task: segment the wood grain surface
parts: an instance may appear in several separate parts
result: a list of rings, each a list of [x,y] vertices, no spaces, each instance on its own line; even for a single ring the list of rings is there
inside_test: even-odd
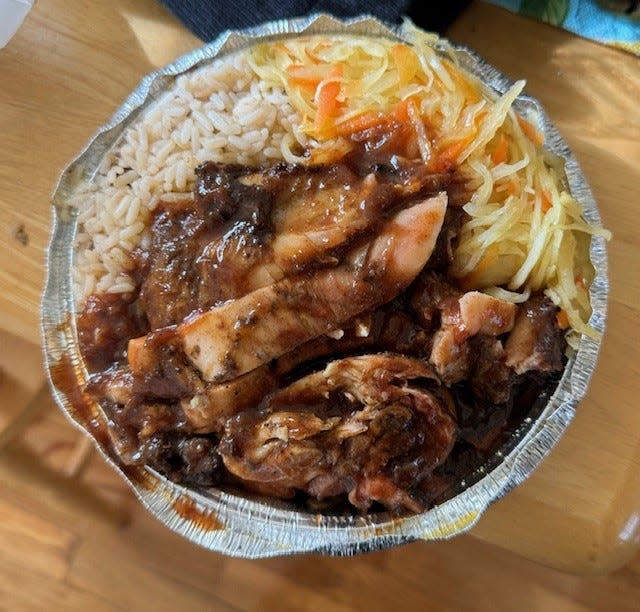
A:
[[[294,610],[297,596],[307,604],[349,606],[348,589],[363,590],[363,584],[374,583],[369,600],[427,602],[430,588],[454,598],[477,597],[479,610],[492,596],[492,571],[512,579],[523,567],[539,580],[552,574],[495,548],[494,544],[539,562],[576,572],[606,571],[625,564],[635,553],[640,539],[640,489],[637,476],[640,459],[640,413],[636,405],[640,392],[640,293],[637,186],[640,182],[640,65],[637,58],[476,1],[455,23],[448,34],[454,41],[470,45],[510,77],[528,79],[526,92],[540,99],[574,151],[596,196],[605,224],[615,234],[609,250],[611,286],[608,328],[592,386],[567,434],[531,479],[489,509],[469,538],[426,546],[419,544],[371,556],[361,562],[305,557],[298,561],[259,562],[251,566],[210,555],[178,540],[138,510],[125,536],[112,525],[90,536],[70,519],[49,519],[49,508],[38,509],[38,495],[15,480],[15,505],[25,511],[12,519],[19,526],[23,516],[33,540],[45,540],[34,561],[52,583],[45,602],[67,597],[77,608],[99,600],[111,604],[110,592],[155,584],[155,566],[164,584],[183,585],[196,609],[218,587],[224,590],[218,605],[249,610],[257,601],[252,589],[242,589],[241,568],[254,567],[255,590],[266,593],[271,580],[280,586],[268,592],[279,593],[299,578],[301,591],[284,602]],[[39,0],[15,38],[0,53],[0,185],[0,229],[0,328],[30,342],[38,342],[38,305],[44,274],[44,257],[50,223],[49,196],[59,171],[113,112],[144,74],[201,43],[154,1],[75,2],[60,0]],[[30,567],[32,561],[15,559],[12,541],[0,540],[0,574],[10,577],[1,584],[11,584],[16,562]],[[471,568],[456,570],[454,561],[476,554],[478,579],[457,594],[455,586]],[[43,523],[28,523],[30,514],[54,525],[69,524],[67,536],[48,532]],[[190,558],[193,577],[171,563],[173,549]],[[562,577],[551,590],[564,603],[573,583]],[[72,592],[53,584],[60,575],[73,577]],[[511,588],[500,601],[511,608],[520,595]],[[444,558],[450,563],[440,584],[433,576]],[[590,601],[579,596],[569,609],[583,609]],[[58,557],[70,560],[74,571],[50,561]],[[637,588],[638,567],[625,578]],[[4,351],[11,355],[17,344],[4,340]],[[423,599],[407,599],[411,590],[419,590]],[[61,421],[56,432],[75,433]],[[108,566],[104,573],[95,572],[95,563]],[[323,588],[329,584],[337,594],[325,595]],[[27,592],[12,600],[18,607]],[[147,568],[135,570],[137,557]],[[610,609],[596,599],[595,609]],[[0,516],[14,511],[5,507]]]

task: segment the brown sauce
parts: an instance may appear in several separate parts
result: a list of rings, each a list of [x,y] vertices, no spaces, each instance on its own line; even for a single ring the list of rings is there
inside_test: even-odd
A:
[[[216,516],[214,512],[201,509],[198,506],[193,500],[185,496],[180,496],[172,502],[172,507],[177,514],[182,518],[191,522],[200,529],[204,531],[215,531],[224,529],[224,525]]]
[[[68,355],[63,353],[60,360],[50,365],[49,372],[53,385],[64,395],[69,403],[70,411],[74,419],[85,427],[100,444],[104,448],[112,450],[110,441],[105,424],[98,405],[86,392],[78,380],[78,375]]]

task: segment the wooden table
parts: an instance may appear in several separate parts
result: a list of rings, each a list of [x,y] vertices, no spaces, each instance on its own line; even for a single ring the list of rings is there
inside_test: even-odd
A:
[[[491,507],[472,534],[539,562],[574,572],[603,572],[624,564],[633,556],[640,541],[640,411],[635,403],[640,395],[640,274],[640,242],[634,235],[640,220],[637,193],[640,177],[640,63],[636,58],[482,3],[474,3],[449,30],[450,38],[473,47],[508,76],[528,79],[527,92],[540,99],[576,154],[594,191],[605,223],[615,234],[610,247],[611,298],[608,330],[592,386],[566,436],[530,480]],[[44,255],[50,223],[49,196],[61,167],[80,149],[100,124],[104,123],[143,75],[201,43],[153,1],[121,0],[81,3],[59,0],[39,0],[15,38],[0,53],[0,183],[3,187],[0,197],[0,328],[35,343],[39,342],[38,303],[44,276]]]

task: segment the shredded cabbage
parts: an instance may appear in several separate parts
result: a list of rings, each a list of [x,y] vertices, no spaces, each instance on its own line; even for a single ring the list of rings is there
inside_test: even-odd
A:
[[[591,312],[588,291],[594,273],[588,255],[590,235],[609,237],[609,232],[586,223],[580,207],[565,187],[563,161],[542,148],[544,138],[535,125],[517,114],[512,105],[525,86],[520,80],[500,97],[458,66],[456,56],[448,43],[405,22],[404,34],[409,43],[353,36],[313,36],[256,45],[249,53],[249,65],[263,81],[285,87],[291,104],[302,118],[300,128],[310,140],[314,160],[330,160],[332,151],[343,150],[350,134],[378,125],[387,126],[393,120],[412,126],[415,156],[435,171],[458,169],[473,194],[464,208],[469,217],[462,227],[450,272],[466,290],[480,290],[515,303],[525,301],[532,292],[543,290],[565,314],[570,326],[569,343],[575,347],[577,334],[598,335],[588,323]],[[292,150],[290,140],[282,143],[284,159],[299,161],[303,152]]]

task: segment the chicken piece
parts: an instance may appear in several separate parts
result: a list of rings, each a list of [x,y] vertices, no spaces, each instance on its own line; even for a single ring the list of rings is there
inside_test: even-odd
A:
[[[284,354],[276,360],[275,367],[277,375],[285,375],[301,366],[305,369],[304,362],[316,362],[332,355],[346,356],[352,354],[376,351],[386,351],[413,356],[421,356],[426,355],[431,343],[431,337],[413,318],[398,298],[372,311],[359,315],[347,322],[339,329],[309,341]]]
[[[267,366],[262,366],[228,382],[207,384],[204,389],[189,398],[182,400],[181,407],[192,430],[199,433],[222,432],[227,418],[235,415],[242,411],[259,405],[265,395],[276,386],[276,378]]]
[[[203,382],[191,364],[185,361],[183,353],[176,350],[173,328],[166,328],[131,341],[129,349],[129,365],[114,367],[103,373],[92,376],[86,390],[96,398],[103,397],[116,404],[129,407],[153,403],[153,398],[169,401],[179,402],[180,410],[186,418],[186,423],[192,431],[200,433],[220,432],[223,428],[225,419],[245,409],[258,405],[262,399],[276,384],[275,376],[267,366],[258,368],[234,380],[219,384]]]
[[[103,398],[114,404],[124,405],[130,402],[133,398],[133,377],[130,368],[126,367],[119,367],[115,366],[110,368],[105,371],[90,375],[84,390],[92,397],[99,399]]]
[[[374,405],[384,393],[385,399],[398,398],[396,387],[388,387],[395,381],[402,380],[423,379],[437,382],[438,378],[431,367],[424,361],[390,353],[381,354],[351,357],[329,363],[324,370],[306,376],[291,384],[285,389],[278,392],[271,401],[271,407],[285,406],[296,403],[307,394],[311,397],[328,394],[336,388],[347,390],[359,404]]]
[[[273,262],[282,272],[283,277],[314,262],[320,261],[342,244],[348,243],[353,237],[375,226],[389,208],[399,202],[423,193],[433,194],[443,190],[451,180],[449,174],[430,174],[424,164],[405,162],[396,169],[383,173],[368,172],[362,179],[349,166],[341,165],[329,166],[319,179],[313,175],[303,174],[287,188],[286,192],[277,196],[272,216],[274,238],[271,247]]]
[[[516,305],[476,291],[465,293],[456,300],[448,290],[442,290],[441,315],[441,326],[434,336],[430,359],[436,370],[446,384],[453,384],[469,377],[471,369],[477,365],[477,351],[472,351],[468,340],[478,335],[495,337],[510,331],[514,325]]]
[[[181,484],[205,487],[215,486],[220,482],[223,471],[221,459],[215,450],[215,441],[202,436],[188,436],[178,433],[157,433],[143,440],[139,450],[140,462],[160,471],[172,480]]]
[[[210,163],[200,167],[200,190],[213,203],[220,197],[235,199],[237,193],[245,199],[258,200],[263,222],[258,224],[252,215],[242,214],[234,224],[204,248],[197,260],[202,278],[215,284],[230,287],[226,297],[233,298],[304,270],[309,265],[316,267],[335,258],[336,251],[348,244],[356,236],[374,227],[387,210],[412,197],[422,194],[440,192],[451,180],[450,174],[429,174],[424,164],[405,161],[396,170],[378,175],[373,172],[363,173],[346,163],[306,167],[280,164],[258,171],[248,169],[231,183],[223,195],[215,177],[225,174],[225,165]],[[245,201],[236,205],[240,213],[246,205]]]
[[[427,268],[431,270],[437,270],[441,271],[449,269],[454,259],[454,252],[457,245],[459,234],[464,223],[468,216],[462,208],[455,208],[451,191],[451,184],[447,189],[447,193],[449,198],[446,216],[432,256],[429,261]]]
[[[424,507],[420,500],[413,497],[411,491],[447,457],[453,445],[456,430],[453,405],[447,391],[439,387],[433,370],[424,361],[389,353],[342,359],[332,362],[322,371],[306,376],[274,394],[260,412],[247,412],[229,420],[218,449],[228,470],[254,490],[288,498],[300,489],[319,499],[347,493],[352,503],[362,510],[367,510],[374,500],[391,509],[405,508],[418,513]]]
[[[519,374],[534,370],[544,372],[561,371],[563,367],[562,359],[565,342],[562,330],[558,326],[556,320],[557,307],[547,298],[539,295],[531,298],[520,307],[513,330],[507,340],[505,347],[507,365],[511,367]]]
[[[435,368],[442,381],[449,385],[459,382],[469,377],[470,369],[472,363],[469,344],[458,338],[454,326],[448,325],[438,330],[433,337],[432,349],[430,354],[429,361]]]
[[[516,304],[475,291],[471,291],[463,295],[459,300],[460,319],[458,325],[458,330],[468,337],[480,334],[484,335],[497,336],[507,332],[513,328],[516,310]]]
[[[199,281],[197,285],[199,297],[197,307],[210,306],[241,296],[258,288],[272,283],[284,277],[285,271],[272,262],[269,245],[270,235],[259,231],[245,223],[237,223],[222,235],[217,237],[205,246],[195,260],[195,264]]]
[[[356,239],[375,233],[389,211],[405,206],[409,201],[445,190],[452,180],[452,174],[431,174],[424,164],[398,159],[382,171],[377,167],[360,167],[354,160],[315,166],[298,166],[279,163],[263,168],[207,162],[196,169],[195,197],[176,201],[174,197],[160,203],[153,219],[150,248],[140,251],[140,304],[147,315],[152,330],[178,323],[193,311],[207,309],[306,270],[336,264]]]
[[[152,397],[170,400],[180,400],[202,391],[204,384],[183,354],[175,334],[175,326],[171,326],[150,333],[146,336],[129,340],[127,352],[128,364],[131,370],[132,378],[132,392],[139,396],[147,398]]]
[[[445,317],[454,317],[458,312],[458,299],[464,294],[459,289],[450,283],[439,273],[429,271],[422,273],[415,284],[415,288],[410,299],[410,305],[421,323],[427,329],[431,329],[439,325],[441,320],[441,314]]]
[[[316,187],[317,191],[309,195],[303,190],[303,197],[295,197],[284,202],[275,208],[273,219],[274,237],[271,246],[273,262],[281,272],[281,278],[294,271],[303,269],[311,262],[321,262],[337,247],[375,223],[385,209],[395,198],[385,197],[374,174],[370,174],[359,182],[356,192],[352,189],[345,190],[343,185],[332,186],[328,189],[321,183]]]
[[[414,513],[418,513],[424,510],[424,506],[419,502],[411,497],[409,493],[396,485],[391,478],[383,476],[363,477],[349,493],[349,500],[351,504],[358,508],[368,508],[371,504],[374,501],[384,504],[388,509],[405,508]]]
[[[146,315],[151,329],[155,329],[177,323],[198,306],[198,269],[194,262],[203,245],[211,241],[212,231],[223,223],[222,217],[210,215],[205,219],[200,209],[191,201],[187,207],[183,206],[175,207],[174,203],[161,201],[155,213],[151,228],[151,243],[148,249],[140,252],[139,260],[142,265],[138,272],[141,288],[138,303]]]
[[[333,269],[321,270],[310,276],[286,279],[188,319],[175,330],[187,356],[207,381],[223,382],[241,375],[285,353],[306,341],[337,328],[352,317],[392,299],[411,282],[424,266],[432,251],[446,210],[446,195],[442,194],[403,210],[384,223],[379,234],[369,243],[352,251],[345,263]]]

